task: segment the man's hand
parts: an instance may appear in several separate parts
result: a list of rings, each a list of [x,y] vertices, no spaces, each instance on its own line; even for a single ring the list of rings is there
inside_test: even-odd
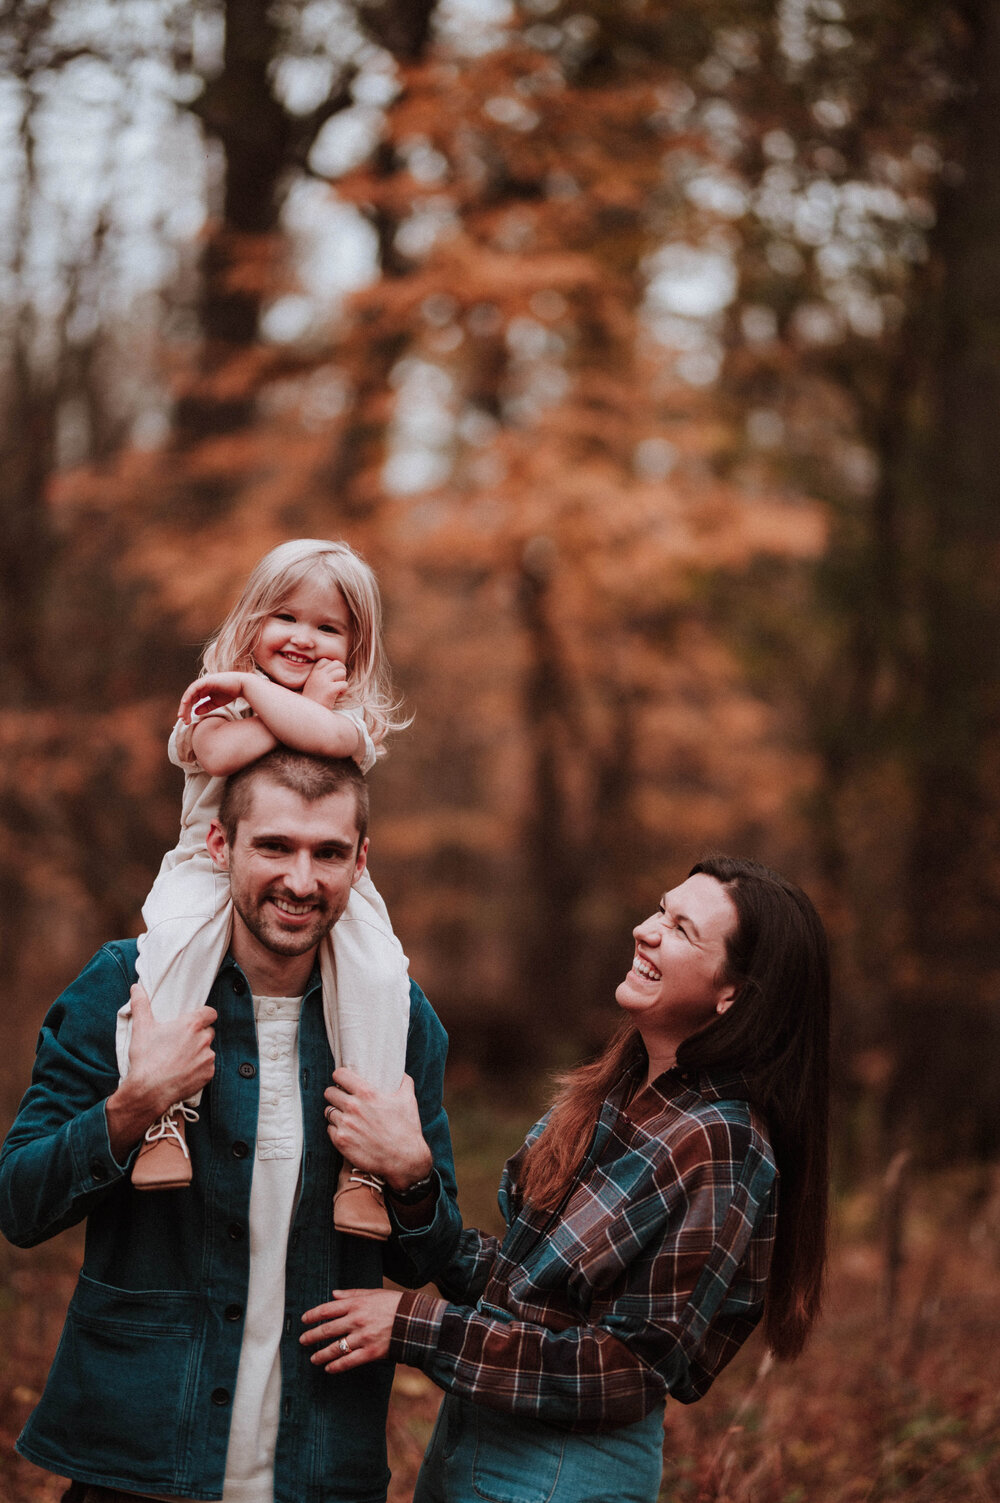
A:
[[[434,1160],[423,1137],[412,1078],[405,1075],[399,1089],[393,1093],[379,1091],[354,1071],[341,1067],[333,1075],[334,1084],[326,1089],[328,1134],[332,1143],[348,1162],[357,1168],[381,1177],[391,1189],[404,1190],[430,1175]]]
[[[302,689],[302,696],[321,704],[329,710],[335,710],[347,686],[348,678],[346,666],[335,659],[319,659],[314,664]]]
[[[116,1159],[122,1162],[150,1125],[177,1102],[194,1095],[210,1081],[214,1073],[215,1057],[212,1045],[217,1014],[214,1008],[202,1007],[168,1023],[155,1021],[146,992],[137,983],[131,989],[132,1028],[129,1055],[129,1072],[105,1105],[111,1149]]]
[[[346,1291],[334,1290],[332,1300],[303,1314],[302,1322],[314,1326],[299,1338],[304,1346],[325,1344],[311,1355],[310,1361],[316,1365],[324,1365],[327,1372],[340,1372],[385,1357],[388,1352],[393,1323],[401,1296],[399,1291],[356,1289]],[[346,1350],[339,1345],[343,1340]]]
[[[177,718],[187,724],[193,724],[213,710],[222,707],[243,695],[246,675],[238,672],[223,672],[205,675],[188,686],[183,695],[179,705]]]

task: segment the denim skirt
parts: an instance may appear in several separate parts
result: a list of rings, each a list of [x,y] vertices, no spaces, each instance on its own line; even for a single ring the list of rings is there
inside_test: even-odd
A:
[[[657,1503],[662,1471],[664,1405],[632,1425],[594,1435],[570,1432],[533,1420],[502,1414],[446,1393],[413,1495],[413,1503],[612,1503]]]

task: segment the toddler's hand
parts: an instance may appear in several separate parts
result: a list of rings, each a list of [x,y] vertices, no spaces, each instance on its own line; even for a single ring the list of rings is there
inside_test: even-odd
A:
[[[206,675],[194,681],[185,691],[180,702],[177,718],[187,724],[194,724],[212,710],[219,708],[240,697],[243,691],[244,675],[237,672],[225,672]]]
[[[345,664],[333,659],[320,659],[313,666],[302,689],[303,696],[321,704],[331,710],[335,709],[347,686],[348,676]]]

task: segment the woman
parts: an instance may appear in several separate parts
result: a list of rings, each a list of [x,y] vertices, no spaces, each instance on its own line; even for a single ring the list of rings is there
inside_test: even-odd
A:
[[[508,1231],[502,1242],[467,1228],[437,1280],[444,1299],[421,1293],[345,1291],[303,1317],[315,1361],[334,1374],[385,1355],[423,1369],[446,1392],[413,1503],[608,1503],[654,1503],[660,1486],[664,1398],[695,1401],[763,1318],[765,1338],[778,1358],[798,1355],[819,1307],[826,1238],[829,974],[825,931],[802,891],[755,862],[719,857],[703,861],[635,931],[634,963],[615,993],[626,1019],[601,1056],[565,1077],[554,1107],[504,1169],[499,1198]],[[328,1116],[344,1124],[356,1108],[348,1095],[332,1087]]]

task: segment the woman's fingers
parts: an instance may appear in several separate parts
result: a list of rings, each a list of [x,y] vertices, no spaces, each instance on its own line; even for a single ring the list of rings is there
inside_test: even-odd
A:
[[[302,1321],[312,1327],[299,1338],[302,1345],[318,1347],[309,1357],[312,1364],[324,1366],[328,1372],[341,1371],[387,1355],[392,1325],[400,1295],[391,1291],[373,1290],[333,1291],[333,1300],[304,1313]]]
[[[339,1319],[324,1320],[302,1334],[300,1344],[307,1347],[317,1347],[321,1349],[312,1354],[311,1360],[315,1363],[332,1360],[343,1354],[337,1345],[340,1340],[346,1340],[349,1348],[357,1349],[361,1343],[361,1337],[357,1336],[354,1342],[349,1341],[350,1321],[343,1317]]]
[[[300,1339],[303,1344],[310,1344],[317,1339],[316,1329],[322,1326],[347,1320],[358,1308],[356,1297],[373,1292],[360,1290],[345,1291],[333,1290],[331,1300],[305,1312],[301,1317],[303,1324],[314,1327],[312,1331],[306,1331]],[[336,1332],[340,1336],[344,1332]]]
[[[306,1347],[312,1346],[317,1348],[310,1356],[311,1364],[326,1367],[328,1371],[337,1371],[369,1360],[363,1331],[355,1328],[359,1323],[349,1315],[336,1312],[342,1308],[344,1302],[338,1301],[308,1312],[302,1317],[304,1321],[319,1320],[317,1324],[302,1334],[299,1342]],[[353,1363],[347,1360],[353,1357]]]

